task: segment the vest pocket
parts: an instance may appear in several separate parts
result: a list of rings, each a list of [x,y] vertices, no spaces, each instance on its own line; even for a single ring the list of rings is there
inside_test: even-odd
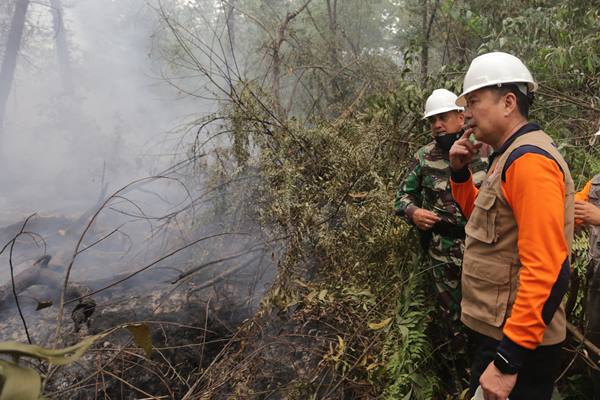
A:
[[[511,267],[509,263],[504,264],[491,261],[478,261],[465,258],[463,262],[462,281],[462,300],[461,304],[462,312],[470,317],[495,327],[499,327],[504,323],[507,312],[511,289],[510,279]]]
[[[474,202],[474,207],[471,215],[465,227],[465,231],[467,235],[482,242],[489,244],[493,243],[496,239],[496,230],[495,223],[497,210],[493,208],[496,198],[495,193],[491,193],[481,189]]]

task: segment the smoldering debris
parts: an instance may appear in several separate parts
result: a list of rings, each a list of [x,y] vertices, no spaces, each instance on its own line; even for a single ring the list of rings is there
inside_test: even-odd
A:
[[[157,353],[150,360],[128,346],[128,337],[118,335],[94,347],[76,367],[67,367],[55,372],[47,382],[47,393],[51,399],[76,394],[78,398],[93,398],[99,387],[107,394],[129,399],[137,393],[167,394],[179,398],[191,385],[191,376],[210,364],[241,322],[252,316],[274,276],[279,244],[268,240],[258,231],[254,216],[245,212],[232,212],[227,206],[223,214],[214,213],[214,203],[197,201],[206,191],[190,196],[185,202],[170,203],[160,213],[155,204],[149,208],[142,207],[145,201],[127,202],[138,196],[132,190],[122,198],[113,195],[114,203],[106,201],[86,218],[61,216],[32,217],[28,223],[20,222],[0,229],[0,236],[19,242],[12,256],[20,260],[18,273],[1,287],[0,312],[5,316],[0,323],[3,340],[25,341],[24,327],[14,304],[13,286],[21,305],[26,326],[34,343],[51,345],[55,339],[54,335],[61,302],[60,293],[65,290],[65,311],[60,321],[59,346],[75,344],[85,335],[98,333],[120,324],[145,321],[151,325]],[[17,238],[15,233],[35,228],[46,245],[46,254],[39,256],[43,248],[26,236]],[[127,247],[119,240],[109,244],[116,227],[127,232]],[[239,190],[226,185],[224,195],[227,199]],[[65,276],[71,265],[73,274],[65,287]],[[127,382],[126,397],[122,395],[123,381]],[[194,203],[195,219],[189,218]],[[86,268],[94,272],[87,275]]]
[[[65,346],[124,322],[145,321],[152,327],[157,351],[150,359],[130,348],[126,337],[117,336],[97,345],[76,367],[46,370],[46,395],[51,398],[96,398],[99,391],[116,398],[163,396],[178,398],[193,386],[192,377],[210,364],[240,323],[254,314],[274,278],[281,242],[264,231],[254,210],[249,185],[256,185],[257,174],[236,174],[236,178],[213,174],[210,162],[223,163],[223,157],[197,164],[198,155],[189,156],[186,139],[170,130],[187,115],[209,112],[219,106],[214,100],[200,102],[174,90],[162,78],[164,64],[153,47],[158,15],[142,0],[123,2],[76,2],[65,0],[52,2],[62,5],[61,24],[55,24],[59,7],[50,12],[41,4],[30,2],[29,23],[36,27],[23,40],[6,120],[0,138],[1,164],[9,173],[0,177],[0,227],[1,264],[8,267],[0,269],[0,340],[30,341],[47,346]],[[69,62],[69,85],[65,85],[58,62]],[[61,28],[62,59],[56,60],[57,26]]]
[[[12,224],[0,230],[0,236],[11,249],[10,253],[4,255],[15,268],[0,290],[0,306],[5,310],[13,305],[16,298],[13,292],[24,296],[23,304],[32,303],[26,299],[35,299],[35,308],[52,308],[48,303],[56,304],[64,291],[64,304],[70,306],[87,297],[97,297],[99,305],[109,299],[118,300],[121,294],[143,296],[145,291],[176,291],[185,286],[196,293],[211,288],[218,293],[218,286],[235,285],[236,297],[249,305],[256,305],[274,273],[274,256],[278,244],[268,241],[246,213],[235,213],[226,218],[214,215],[212,206],[190,207],[203,193],[195,197],[187,196],[187,201],[165,206],[165,210],[151,215],[151,211],[157,212],[156,203],[151,209],[142,207],[143,201],[134,201],[135,191],[124,194],[122,189],[103,201],[96,211],[89,211],[78,217],[55,216],[37,218],[33,216],[20,223]],[[206,224],[198,226],[182,221],[202,221],[202,212],[209,216]],[[194,218],[190,218],[189,212],[198,213]]]

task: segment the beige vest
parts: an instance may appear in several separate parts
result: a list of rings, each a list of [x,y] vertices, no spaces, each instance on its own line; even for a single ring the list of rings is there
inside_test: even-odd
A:
[[[469,327],[475,331],[498,340],[502,339],[502,327],[511,313],[519,285],[519,272],[521,266],[518,253],[518,228],[511,209],[503,195],[501,174],[506,161],[512,151],[523,145],[533,145],[544,150],[554,157],[564,172],[565,192],[565,220],[564,233],[570,253],[574,223],[574,185],[567,164],[554,145],[551,138],[542,131],[533,131],[518,137],[496,161],[491,167],[486,179],[482,184],[475,202],[475,206],[466,226],[466,238],[462,274],[462,285],[461,320]],[[542,346],[561,343],[566,338],[566,319],[562,302],[545,331]],[[543,201],[543,193],[540,193],[540,201]]]

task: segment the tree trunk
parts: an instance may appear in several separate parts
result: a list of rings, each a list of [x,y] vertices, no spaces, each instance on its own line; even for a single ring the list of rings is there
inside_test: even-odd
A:
[[[15,6],[7,41],[4,57],[0,71],[0,140],[2,140],[2,136],[6,109],[8,98],[12,87],[16,65],[18,52],[20,48],[29,0],[15,0]],[[3,148],[0,144],[0,150]]]
[[[339,60],[339,29],[337,19],[337,0],[327,0],[327,7],[329,27],[330,37],[328,42],[331,67],[335,69],[330,84],[334,101],[341,101],[347,94],[342,81],[342,76],[339,72],[342,66]]]
[[[431,14],[428,19],[429,7],[429,0],[423,1],[422,22],[422,33],[421,62],[421,72],[422,84],[425,84],[426,79],[428,75],[429,59],[429,49],[431,33],[435,17],[440,1],[436,0],[431,11]]]
[[[228,55],[232,57],[234,53],[235,43],[235,6],[236,0],[229,0],[226,11],[226,24],[228,36],[228,44],[227,49]]]
[[[331,62],[333,66],[338,66],[338,47],[339,39],[338,41],[337,22],[337,0],[327,0],[328,19],[329,23],[329,29],[331,37],[330,42],[330,56]]]
[[[53,18],[53,26],[55,35],[58,63],[63,89],[68,93],[72,92],[72,84],[70,62],[66,38],[61,0],[50,0]]]
[[[281,24],[278,29],[278,35],[276,40],[274,41],[272,51],[273,49],[272,60],[272,81],[271,90],[273,98],[274,108],[276,115],[280,118],[282,111],[280,93],[280,83],[281,75],[280,68],[281,70],[282,57],[280,53],[282,43],[286,25]]]
[[[235,43],[236,39],[235,34],[235,0],[230,0],[228,1],[222,0],[222,5],[225,16],[225,24],[227,31],[227,42],[225,43],[224,50],[225,70],[227,82],[230,97],[234,98],[234,80],[232,72],[236,73],[237,69],[234,52],[235,50]]]
[[[272,79],[271,90],[273,98],[275,114],[279,117],[283,117],[284,109],[281,103],[280,85],[281,77],[281,69],[283,61],[283,56],[281,52],[281,48],[285,38],[286,32],[291,21],[299,15],[309,4],[313,0],[306,0],[305,3],[296,10],[292,12],[288,12],[284,20],[277,26],[277,35],[272,43]]]
[[[421,79],[422,83],[424,83],[428,73],[428,48],[429,46],[427,34],[428,10],[428,5],[429,1],[425,0],[422,4],[423,4],[422,15],[422,33],[421,56]]]

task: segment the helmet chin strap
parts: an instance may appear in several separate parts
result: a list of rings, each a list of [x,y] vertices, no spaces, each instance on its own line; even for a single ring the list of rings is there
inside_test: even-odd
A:
[[[528,87],[526,83],[508,83],[515,86],[516,86],[518,90],[526,96],[530,95],[529,94]],[[502,87],[503,85],[503,83],[499,83],[498,82],[497,87]]]
[[[526,97],[528,94],[528,88],[527,84],[521,83],[517,83],[516,85],[520,92],[521,91]]]

